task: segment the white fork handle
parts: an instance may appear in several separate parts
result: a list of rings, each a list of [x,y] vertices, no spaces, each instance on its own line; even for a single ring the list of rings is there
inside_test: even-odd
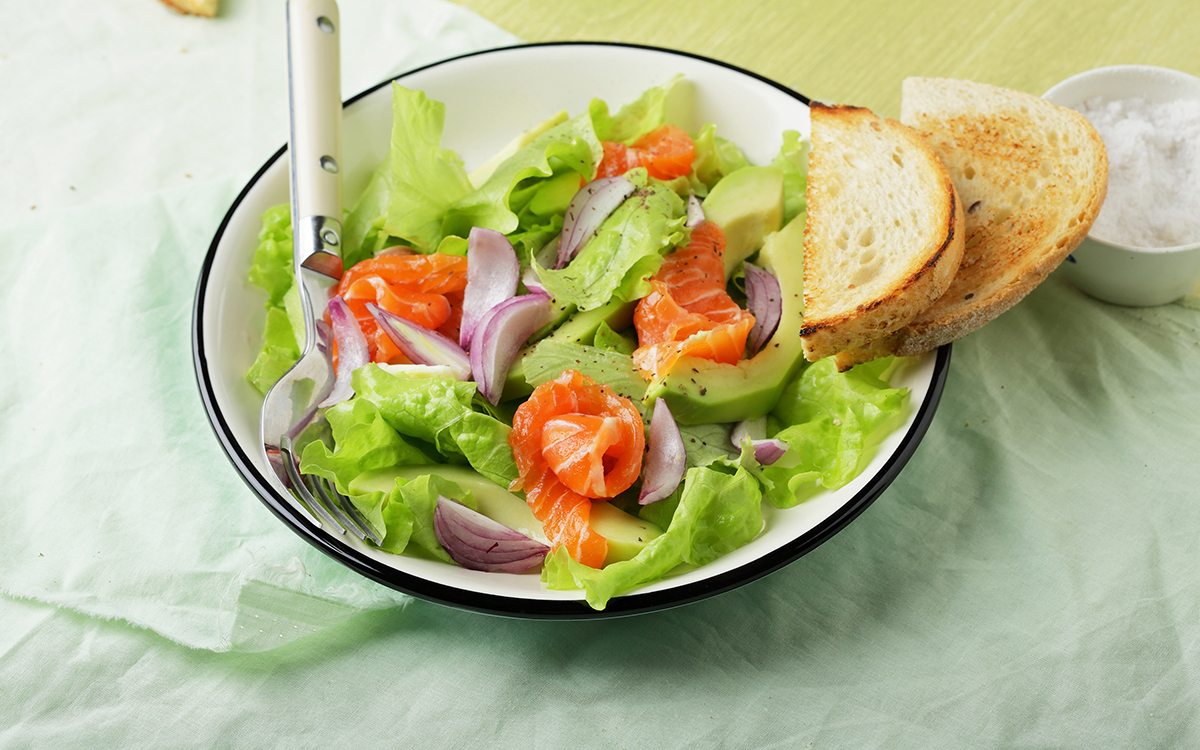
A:
[[[341,276],[342,162],[342,107],[340,91],[340,18],[335,0],[289,0],[287,4],[289,99],[291,114],[290,153],[293,224],[298,264],[334,278]]]

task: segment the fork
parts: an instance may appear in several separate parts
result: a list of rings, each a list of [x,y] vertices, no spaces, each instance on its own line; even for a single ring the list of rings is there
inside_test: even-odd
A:
[[[287,0],[287,24],[290,132],[291,206],[294,247],[294,267],[303,310],[305,342],[300,359],[268,392],[262,407],[260,433],[265,457],[282,489],[292,494],[316,524],[382,544],[380,536],[365,522],[349,500],[324,478],[300,473],[295,447],[301,435],[327,427],[321,407],[335,384],[328,333],[318,325],[315,309],[325,310],[331,286],[342,277],[343,267],[340,251],[342,233],[341,128],[339,17],[335,0]]]

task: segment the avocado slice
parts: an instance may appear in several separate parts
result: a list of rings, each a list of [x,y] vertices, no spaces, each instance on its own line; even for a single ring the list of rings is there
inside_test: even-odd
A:
[[[542,339],[574,343],[591,344],[601,323],[606,323],[612,330],[619,331],[626,329],[632,322],[636,302],[613,300],[603,306],[589,310],[574,312],[560,325]]]
[[[766,236],[781,229],[784,204],[783,190],[784,174],[780,168],[768,166],[748,166],[736,170],[717,183],[701,204],[706,218],[719,225],[725,233],[726,243],[724,254],[725,277],[729,278],[738,265],[761,247]]]
[[[576,311],[541,340],[550,340],[586,344],[591,344],[601,323],[607,324],[611,330],[622,331],[631,325],[636,302],[612,301],[600,307],[585,311]],[[523,364],[523,356],[534,347],[530,346],[520,352],[509,369],[503,393],[504,399],[528,396],[533,391],[525,378]]]
[[[573,198],[580,189],[580,174],[572,170],[567,170],[558,173],[547,179],[540,185],[530,201],[528,208],[530,212],[541,217],[548,217],[565,212]]]
[[[604,564],[633,559],[651,540],[664,533],[658,526],[623,511],[610,502],[593,502],[589,520],[591,525],[596,532],[605,537],[608,543],[608,549]]]
[[[803,247],[805,214],[800,214],[779,231],[768,235],[758,256],[759,263],[775,274],[780,284],[782,296],[782,314],[779,326],[772,337],[754,357],[733,365],[689,357],[681,358],[666,378],[651,383],[647,391],[646,403],[652,403],[654,398],[664,398],[677,421],[682,424],[722,423],[761,417],[773,408],[783,389],[803,365],[800,331],[803,313]]]
[[[545,542],[546,538],[541,526],[524,500],[483,476],[468,466],[448,464],[423,465],[393,467],[364,472],[350,481],[348,488],[351,494],[369,493],[374,491],[391,492],[398,478],[409,480],[428,474],[433,474],[456,484],[475,498],[479,512],[527,536]]]
[[[547,539],[542,528],[524,499],[479,474],[469,467],[460,465],[435,464],[427,465],[394,467],[364,472],[350,482],[348,488],[353,495],[378,491],[390,493],[399,477],[408,480],[432,473],[454,483],[474,497],[480,513],[529,537],[545,543]],[[590,521],[594,529],[608,540],[608,552],[604,564],[631,559],[654,538],[662,534],[660,527],[624,512],[609,502],[594,502],[592,508]]]

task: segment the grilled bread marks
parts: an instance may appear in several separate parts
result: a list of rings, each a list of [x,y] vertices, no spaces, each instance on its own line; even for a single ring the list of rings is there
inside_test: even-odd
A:
[[[805,319],[801,335],[806,359],[813,360],[862,347],[907,325],[946,290],[963,254],[962,212],[950,178],[938,158],[916,132],[894,120],[878,117],[865,108],[812,104],[812,143],[807,191],[808,216],[805,237],[804,297]]]
[[[980,83],[947,79],[911,78],[904,80],[901,120],[918,131],[945,163],[966,211],[966,243],[962,264],[948,291],[895,337],[891,347],[899,355],[921,354],[976,330],[1019,301],[1040,282],[1083,240],[1099,211],[1107,188],[1107,159],[1101,139],[1083,115],[1028,94]]]

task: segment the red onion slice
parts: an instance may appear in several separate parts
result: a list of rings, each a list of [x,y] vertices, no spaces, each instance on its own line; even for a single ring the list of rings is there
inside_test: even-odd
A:
[[[776,439],[761,439],[751,441],[755,452],[755,458],[760,465],[767,466],[772,464],[779,460],[788,450],[788,446],[786,442]]]
[[[780,285],[776,277],[767,271],[747,262],[743,264],[746,283],[747,309],[756,319],[749,335],[747,344],[750,356],[758,352],[773,336],[780,322],[782,311],[782,297]]]
[[[679,428],[665,400],[659,397],[655,402],[651,417],[648,444],[648,452],[643,471],[643,482],[638,501],[643,506],[669,497],[676,489],[682,480],[686,469],[686,450]]]
[[[583,186],[572,199],[566,210],[562,232],[559,241],[556,269],[562,269],[572,260],[582,247],[598,230],[603,221],[635,191],[636,186],[624,176],[617,176],[597,179]]]
[[[370,362],[368,343],[361,329],[345,301],[338,295],[329,300],[328,309],[332,331],[338,352],[338,360],[335,382],[331,392],[317,407],[324,408],[341,402],[352,396],[351,376],[352,372]]]
[[[755,460],[761,465],[766,466],[774,463],[785,454],[788,449],[788,444],[782,440],[770,438],[755,438],[754,435],[760,435],[765,433],[765,417],[736,423],[732,429],[731,440],[734,446],[740,450],[744,440],[749,439],[755,455]]]
[[[468,355],[460,346],[442,334],[382,309],[371,303],[367,303],[366,307],[385,333],[407,358],[415,364],[432,365],[442,365],[450,367],[458,380],[467,381],[471,376],[471,367]]]
[[[439,495],[435,509],[433,523],[436,538],[453,560],[468,569],[481,571],[519,573],[539,564],[550,550],[549,546],[524,535],[453,500]]]
[[[706,218],[700,201],[693,192],[689,197],[686,207],[686,211],[685,226],[689,228],[695,228],[704,222]]]
[[[548,294],[534,267],[531,266],[526,268],[522,276],[521,281],[531,293],[539,293]]]
[[[508,372],[518,352],[532,334],[551,321],[553,310],[551,297],[543,293],[533,293],[511,298],[491,308],[478,323],[469,357],[470,368],[481,394],[492,404],[498,404]]]
[[[501,232],[476,226],[469,232],[467,255],[467,283],[464,291],[462,319],[459,344],[465,349],[469,349],[472,337],[479,321],[486,312],[497,304],[516,295],[520,276],[520,262],[510,241]]]

